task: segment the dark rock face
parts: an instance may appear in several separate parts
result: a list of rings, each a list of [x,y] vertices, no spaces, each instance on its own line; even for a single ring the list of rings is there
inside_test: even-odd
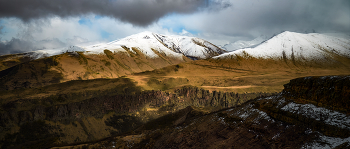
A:
[[[217,112],[201,115],[193,115],[196,108],[188,107],[177,112],[171,117],[158,119],[158,124],[165,120],[171,120],[172,117],[175,122],[183,121],[180,123],[175,123],[169,127],[156,127],[151,130],[147,129],[148,122],[145,127],[147,131],[142,131],[140,136],[145,136],[142,141],[136,141],[139,143],[128,143],[135,140],[131,140],[123,141],[123,139],[117,138],[111,139],[110,141],[100,142],[97,144],[91,144],[90,148],[102,146],[115,146],[118,148],[128,145],[132,148],[199,148],[236,148],[240,149],[273,148],[288,148],[295,149],[300,148],[306,143],[311,142],[317,138],[317,132],[308,132],[308,126],[289,124],[270,117],[263,112],[255,109],[253,105],[256,100],[253,100],[231,109],[222,110]],[[186,120],[182,121],[184,115],[185,119]]]
[[[309,140],[314,136],[301,134],[301,132],[305,132],[306,128],[302,127],[289,125],[282,122],[274,122],[265,120],[261,120],[258,124],[250,120],[257,118],[252,115],[245,120],[234,115],[234,111],[224,111],[217,114],[210,115],[203,118],[199,118],[181,127],[178,127],[172,131],[167,130],[155,131],[149,135],[153,138],[157,138],[153,143],[150,139],[148,144],[141,144],[134,148],[142,148],[145,146],[150,146],[150,148],[204,148],[230,148],[245,149],[268,148],[300,148],[304,142]]]
[[[344,139],[350,137],[350,128],[340,126],[336,120],[328,122],[337,117],[332,117],[330,113],[323,113],[322,109],[327,110],[326,108],[336,110],[342,110],[348,113],[348,109],[350,96],[349,91],[350,81],[350,76],[329,76],[325,77],[311,77],[294,79],[285,85],[283,92],[277,95],[249,101],[238,107],[185,121],[182,125],[154,131],[146,134],[150,136],[134,147],[141,148],[145,147],[154,148],[300,148],[308,146],[320,141],[323,135],[332,138]],[[329,148],[349,148],[349,141],[335,145],[330,145]],[[221,93],[212,93],[217,96],[212,98],[212,103],[223,100]],[[308,109],[304,109],[300,106],[290,111],[285,109],[291,105],[307,105]],[[198,97],[206,94],[204,93],[191,90],[188,96],[194,95]],[[314,110],[312,104],[318,106],[319,110]],[[327,142],[323,142],[322,146],[326,146]],[[178,91],[186,95],[187,91],[182,92]],[[219,97],[217,101],[215,97]]]
[[[47,107],[40,105],[29,111],[20,111],[17,116],[8,116],[12,114],[9,111],[1,114],[0,119],[1,125],[6,125],[6,121],[13,121],[19,125],[36,120],[62,121],[66,120],[71,121],[84,117],[94,117],[101,118],[105,114],[111,111],[122,114],[136,112],[140,110],[148,103],[151,107],[160,107],[164,105],[170,105],[175,104],[178,109],[184,108],[191,105],[199,107],[204,107],[208,106],[213,107],[217,107],[217,109],[226,108],[241,104],[251,99],[258,97],[271,95],[267,93],[256,93],[238,94],[230,92],[226,93],[213,91],[213,92],[195,87],[187,86],[177,90],[176,89],[174,94],[170,94],[162,91],[145,91],[131,95],[124,95],[108,96],[89,99],[84,101]]]
[[[254,107],[266,113],[271,117],[275,118],[277,120],[302,127],[311,129],[310,130],[319,132],[325,135],[330,137],[345,138],[350,137],[350,128],[345,128],[339,127],[335,125],[331,125],[329,122],[325,124],[325,120],[329,121],[331,119],[335,119],[328,113],[324,113],[321,111],[315,110],[311,107],[305,108],[307,107],[298,107],[298,110],[285,110],[285,109],[289,103],[294,103],[294,100],[289,100],[281,96],[275,96],[270,99],[263,99],[254,102]]]
[[[126,115],[138,112],[143,113],[142,109],[146,106],[151,108],[160,109],[154,112],[163,112],[163,114],[180,110],[188,106],[203,107],[208,107],[213,110],[217,110],[234,106],[241,104],[251,99],[258,97],[271,95],[266,93],[254,93],[242,94],[218,92],[210,92],[206,90],[191,86],[186,86],[182,88],[175,90],[175,93],[169,93],[162,91],[146,91],[127,94],[122,94],[111,96],[107,96],[91,98],[83,101],[46,107],[42,105],[34,106],[32,110],[16,111],[16,109],[21,102],[14,102],[2,107],[6,107],[6,111],[2,111],[0,115],[0,133],[5,135],[11,129],[16,126],[22,127],[26,125],[40,121],[58,122],[65,125],[76,124],[80,123],[87,135],[90,134],[89,130],[83,126],[82,118],[95,118],[103,122],[106,126],[110,126],[116,129],[120,129],[119,134],[130,130],[134,129],[150,119],[147,119],[141,122],[139,118],[146,115],[141,115],[140,117],[128,116]],[[101,119],[110,112],[114,112],[116,115],[111,117],[105,121]],[[92,141],[98,139],[103,139],[96,136],[87,138],[90,140],[79,140],[82,141]],[[25,103],[35,104],[34,101],[26,100]],[[60,137],[64,137],[66,132],[62,132]],[[55,127],[55,132],[57,128],[61,132],[59,127]],[[70,101],[68,97],[64,101]],[[52,99],[41,99],[49,101]],[[115,134],[111,129],[111,134]],[[48,130],[49,133],[54,130]],[[158,117],[162,115],[158,113]],[[129,126],[122,126],[124,125],[131,125]]]
[[[346,113],[349,115],[350,113],[350,76],[325,76],[323,77],[313,77],[299,78],[291,80],[290,83],[284,85],[283,95],[287,98],[295,101],[301,103],[311,103],[318,106],[324,107]]]
[[[243,103],[250,99],[254,99],[254,98],[266,96],[272,94],[262,93],[253,93],[239,94],[231,92],[218,92],[216,91],[210,92],[207,90],[202,89],[195,87],[187,86],[183,87],[183,88],[175,90],[175,94],[176,93],[181,96],[184,96],[187,100],[191,101],[192,105],[197,106],[207,106],[218,107],[227,108],[235,106]]]
[[[131,148],[243,148],[299,148],[311,146],[316,143],[333,148],[349,148],[349,142],[333,145],[324,140],[324,136],[340,139],[347,139],[350,135],[350,130],[346,121],[345,127],[337,125],[344,122],[328,121],[338,117],[330,117],[335,113],[346,115],[329,109],[343,109],[349,105],[345,101],[349,100],[349,77],[312,77],[295,79],[285,85],[285,89],[280,93],[266,98],[266,94],[241,94],[218,92],[212,92],[194,87],[188,86],[175,90],[175,93],[168,93],[160,91],[147,91],[131,95],[123,95],[95,98],[80,102],[63,105],[55,106],[51,113],[46,109],[46,118],[56,122],[72,115],[72,111],[81,113],[80,117],[98,117],[109,111],[116,111],[123,113],[138,112],[145,105],[152,107],[159,107],[159,110],[170,111],[176,111],[149,121],[132,132],[103,141],[87,144],[86,148],[104,147]],[[127,123],[137,124],[137,120],[131,116],[112,116],[106,122],[109,126],[131,130],[132,125],[128,127],[123,126]],[[29,119],[31,113],[19,112],[19,121]],[[11,117],[10,114],[1,114],[2,122]],[[206,113],[205,108],[196,107],[212,107],[211,113]],[[40,113],[40,108],[36,108],[33,113]],[[330,111],[333,114],[327,115],[324,111]],[[305,110],[302,106],[311,108]],[[251,100],[254,97],[262,97]],[[312,108],[323,110],[312,110]]]

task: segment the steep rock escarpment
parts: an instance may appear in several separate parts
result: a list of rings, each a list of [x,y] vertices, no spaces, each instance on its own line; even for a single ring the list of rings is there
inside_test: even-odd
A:
[[[289,148],[293,149],[306,148],[350,148],[350,117],[348,114],[335,110],[324,103],[320,107],[315,101],[321,99],[326,101],[331,100],[336,103],[341,101],[336,100],[345,100],[349,99],[346,82],[349,77],[340,76],[338,77],[318,77],[298,78],[285,85],[285,90],[276,95],[254,99],[235,107],[214,112],[207,114],[199,114],[198,109],[189,107],[170,116],[160,118],[155,121],[151,121],[139,129],[129,134],[110,138],[110,139],[94,143],[86,143],[76,147],[96,148],[101,147],[134,148],[240,148],[244,149],[251,148]],[[199,97],[203,94],[194,90],[180,90],[178,92],[188,97]],[[333,92],[323,93],[325,89],[334,88],[336,93],[342,93],[334,98]],[[165,120],[174,122],[166,125]],[[303,98],[303,102],[299,101]],[[162,121],[163,125],[159,125]],[[149,126],[158,125],[154,127]]]
[[[109,96],[96,97],[81,101],[51,106],[38,105],[29,110],[19,111],[15,108],[21,104],[30,101],[19,101],[12,103],[10,107],[2,107],[7,110],[0,113],[0,131],[2,135],[2,143],[4,148],[25,146],[32,145],[35,147],[38,143],[49,142],[55,142],[51,144],[61,145],[78,142],[93,141],[114,135],[124,133],[134,129],[151,120],[179,110],[189,106],[202,107],[212,111],[235,106],[257,97],[272,95],[267,93],[252,93],[242,94],[218,92],[210,92],[206,90],[191,86],[186,86],[176,90],[172,93],[161,91],[147,91]],[[43,133],[39,133],[35,130],[28,131],[20,128],[33,124],[41,126]],[[17,140],[20,135],[23,138],[37,138],[37,141],[27,143],[26,139]],[[42,99],[41,103],[46,100],[51,100],[49,99]],[[33,136],[30,134],[37,134],[37,136]],[[72,99],[65,99],[66,102]]]

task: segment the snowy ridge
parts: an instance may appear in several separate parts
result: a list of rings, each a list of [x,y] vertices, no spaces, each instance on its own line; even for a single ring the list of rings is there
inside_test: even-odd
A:
[[[131,48],[135,48],[147,56],[152,58],[156,58],[159,57],[153,50],[157,51],[158,52],[163,53],[167,56],[169,56],[182,59],[182,54],[177,53],[167,48],[162,44],[154,37],[152,32],[145,31],[147,32],[143,32],[129,36],[120,40],[118,40],[103,44],[99,44],[85,47],[82,48],[86,51],[91,54],[96,54],[103,53],[104,50],[109,50],[113,52],[128,52],[123,48],[127,48],[130,52],[137,53]]]
[[[227,52],[219,48],[205,40],[193,37],[181,36],[171,35],[173,36],[166,36],[154,33],[154,36],[162,43],[168,48],[174,51],[174,52],[181,53],[188,57],[192,57],[196,58],[203,59],[218,55]]]
[[[71,46],[69,47],[57,49],[51,49],[39,50],[26,53],[24,53],[24,57],[25,56],[29,57],[34,60],[37,59],[48,57],[65,53],[66,52],[84,52],[85,50],[78,46]]]
[[[168,56],[182,59],[183,54],[184,55],[189,57],[193,57],[202,59],[218,55],[225,52],[215,46],[204,40],[192,37],[171,35],[169,36],[162,35],[146,31],[147,32],[143,32],[129,36],[120,40],[113,41],[109,43],[89,46],[83,48],[86,52],[94,54],[103,53],[103,50],[107,49],[114,52],[128,52],[123,48],[127,47],[130,52],[137,53],[131,48],[135,48],[144,54],[149,57],[155,58],[159,56],[152,50],[154,50],[160,53],[164,53],[167,57]]]
[[[192,37],[172,35],[166,36],[147,31],[129,36],[122,39],[113,41],[108,43],[102,43],[93,45],[85,46],[71,46],[67,48],[55,49],[50,49],[34,51],[28,53],[28,56],[33,57],[33,59],[37,59],[49,56],[58,55],[67,52],[79,51],[84,52],[87,54],[103,54],[105,49],[115,52],[122,52],[126,53],[131,52],[136,54],[138,52],[134,50],[136,50],[151,58],[156,58],[160,57],[156,53],[161,53],[168,57],[171,57],[179,59],[183,59],[183,56],[185,56],[196,59],[203,59],[218,55],[224,53],[225,51],[206,41],[198,38]]]
[[[229,57],[237,55],[241,55],[245,52],[251,56],[258,58],[281,58],[285,57],[289,59],[294,58],[303,60],[306,59],[318,59],[327,56],[331,53],[337,54],[343,56],[350,57],[350,39],[342,38],[315,33],[306,34],[291,32],[286,31],[260,44],[253,48],[239,49],[239,50],[223,54],[212,58],[222,58]]]

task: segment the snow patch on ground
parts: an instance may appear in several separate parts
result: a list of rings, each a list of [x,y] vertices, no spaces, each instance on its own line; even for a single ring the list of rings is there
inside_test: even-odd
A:
[[[281,108],[281,110],[286,111],[297,114],[300,114],[309,118],[315,119],[315,120],[324,122],[325,123],[329,125],[337,126],[337,127],[345,129],[349,129],[350,127],[350,117],[345,114],[334,111],[321,107],[316,107],[315,105],[309,104],[297,104],[293,102],[290,103]]]
[[[259,124],[259,121],[263,119],[264,119],[268,121],[275,122],[266,112],[253,108],[253,105],[251,104],[248,105],[243,107],[239,110],[234,111],[230,116],[237,116],[243,119],[244,120],[246,120],[249,116],[253,115],[258,114],[254,120],[253,121],[254,123]]]
[[[346,142],[350,143],[350,137],[346,138],[340,138],[330,137],[322,135],[320,135],[320,139],[311,144],[306,144],[301,148],[306,149],[313,149],[318,148],[327,149],[331,149],[336,147]]]

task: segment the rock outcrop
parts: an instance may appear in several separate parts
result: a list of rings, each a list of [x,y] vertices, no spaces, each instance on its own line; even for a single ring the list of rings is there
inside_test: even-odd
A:
[[[340,111],[345,113],[350,114],[350,76],[325,76],[323,77],[309,77],[293,79],[289,83],[284,85],[283,96],[286,98],[291,99],[299,103],[310,103],[321,107],[325,107],[329,109]]]

